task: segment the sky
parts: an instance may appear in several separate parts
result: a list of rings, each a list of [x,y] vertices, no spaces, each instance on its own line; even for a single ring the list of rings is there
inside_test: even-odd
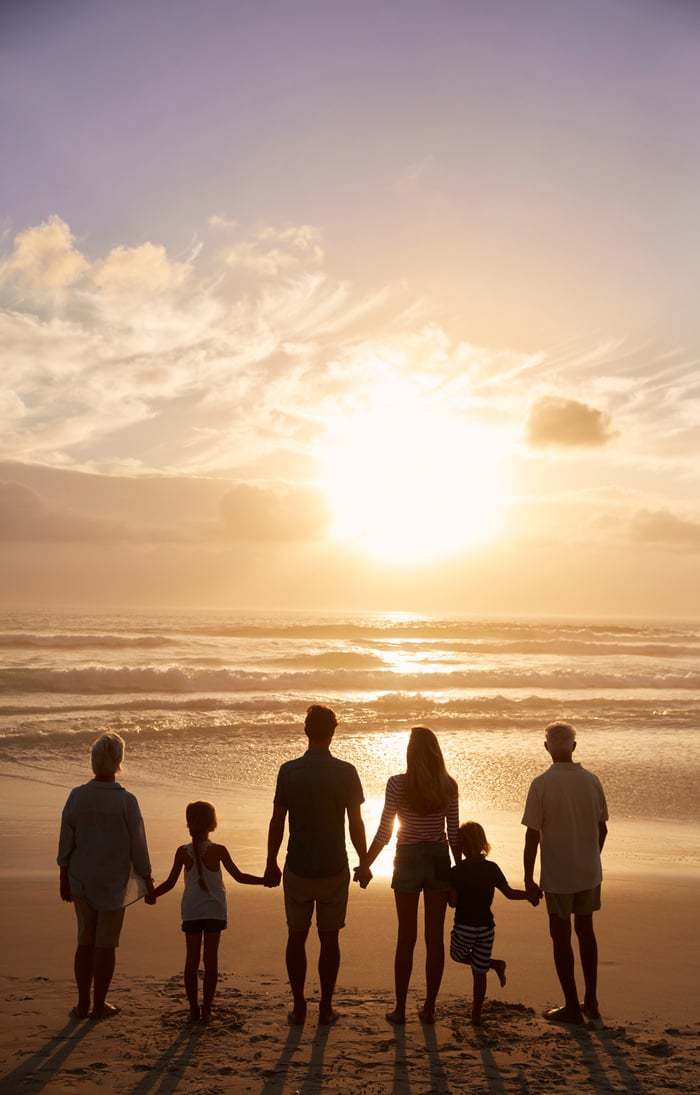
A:
[[[61,0],[3,0],[0,9],[0,433],[0,607],[292,609],[667,618],[700,616],[700,310],[698,300],[700,237],[700,7],[692,0],[430,0],[297,0]]]

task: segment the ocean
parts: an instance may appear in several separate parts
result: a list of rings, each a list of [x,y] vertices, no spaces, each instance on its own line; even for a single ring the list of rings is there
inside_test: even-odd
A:
[[[571,721],[578,731],[578,758],[603,779],[612,818],[698,825],[700,818],[700,624],[446,618],[406,614],[336,614],[196,612],[103,615],[17,612],[0,616],[0,773],[21,779],[47,779],[47,772],[76,784],[89,776],[89,746],[102,730],[117,730],[127,741],[127,767],[166,786],[260,790],[271,796],[279,763],[304,751],[303,716],[310,702],[332,705],[341,721],[332,750],[357,765],[368,798],[381,799],[387,776],[403,769],[407,734],[413,724],[429,725],[438,735],[450,770],[459,783],[462,816],[479,816],[484,810],[512,813],[517,824],[529,781],[549,763],[542,744],[544,725],[556,717]]]

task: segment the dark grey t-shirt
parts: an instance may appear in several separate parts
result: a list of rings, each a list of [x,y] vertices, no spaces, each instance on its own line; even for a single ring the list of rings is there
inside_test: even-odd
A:
[[[278,775],[274,802],[288,810],[289,830],[286,865],[294,874],[309,878],[322,878],[340,873],[348,864],[345,842],[345,816],[347,809],[361,804],[364,800],[362,786],[357,772],[353,765],[341,760],[324,750],[309,750],[304,755],[281,766]]]

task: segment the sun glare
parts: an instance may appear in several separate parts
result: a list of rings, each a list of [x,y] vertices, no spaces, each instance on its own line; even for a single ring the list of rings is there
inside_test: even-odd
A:
[[[451,414],[422,409],[415,399],[397,398],[394,393],[366,413],[340,426],[324,455],[327,491],[334,518],[333,537],[383,562],[404,565],[429,561],[482,542],[495,535],[503,499],[500,481],[500,457],[493,434],[481,427],[465,426]]]

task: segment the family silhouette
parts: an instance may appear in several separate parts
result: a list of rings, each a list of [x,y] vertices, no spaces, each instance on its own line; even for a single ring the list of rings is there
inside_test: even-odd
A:
[[[372,880],[371,866],[397,830],[392,880],[397,926],[394,966],[395,1003],[385,1017],[392,1025],[403,1026],[418,929],[418,909],[423,895],[425,950],[425,997],[417,1015],[424,1024],[433,1025],[445,961],[444,924],[448,905],[455,909],[450,938],[450,958],[472,968],[471,1023],[481,1025],[488,971],[494,970],[502,987],[506,984],[506,960],[491,957],[495,933],[492,903],[497,889],[509,900],[546,901],[555,968],[564,996],[564,1005],[542,1013],[548,1022],[574,1026],[600,1018],[597,994],[597,947],[592,914],[601,907],[601,853],[607,832],[608,811],[599,778],[574,761],[575,731],[568,723],[556,722],[545,727],[545,747],[552,763],[529,786],[524,812],[524,890],[512,889],[499,866],[488,858],[490,847],[483,828],[476,820],[460,824],[458,785],[447,770],[438,739],[428,727],[416,726],[410,731],[404,772],[389,776],[378,830],[368,848],[362,814],[363,788],[355,767],[329,751],[338,723],[335,713],[322,703],[307,708],[304,730],[308,745],[303,755],[282,764],[278,771],[263,876],[242,872],[225,846],[210,840],[217,827],[216,807],[205,801],[190,802],[184,814],[191,841],[177,846],[169,876],[155,887],[143,821],[137,799],[115,780],[124,758],[124,741],[115,731],[102,734],[91,747],[94,778],[70,792],[62,813],[58,854],[61,899],[74,905],[78,925],[74,969],[78,1000],[71,1013],[75,1019],[103,1020],[118,1014],[118,1007],[107,1000],[126,906],[140,896],[151,906],[185,875],[180,910],[185,941],[184,985],[191,1021],[209,1022],[217,986],[219,943],[228,921],[223,869],[240,884],[283,888],[287,930],[285,959],[292,1000],[287,1021],[296,1027],[307,1021],[306,945],[314,914],[319,940],[319,1026],[337,1022],[333,999],[340,966],[340,931],[345,925],[351,876],[346,847],[346,826],[358,859],[352,879],[364,890]],[[571,916],[578,941],[584,985],[584,1002],[579,1002],[571,940]],[[287,828],[288,836],[283,869],[277,862]],[[201,1004],[198,985],[200,962],[204,967]],[[541,880],[533,877],[539,851]]]

